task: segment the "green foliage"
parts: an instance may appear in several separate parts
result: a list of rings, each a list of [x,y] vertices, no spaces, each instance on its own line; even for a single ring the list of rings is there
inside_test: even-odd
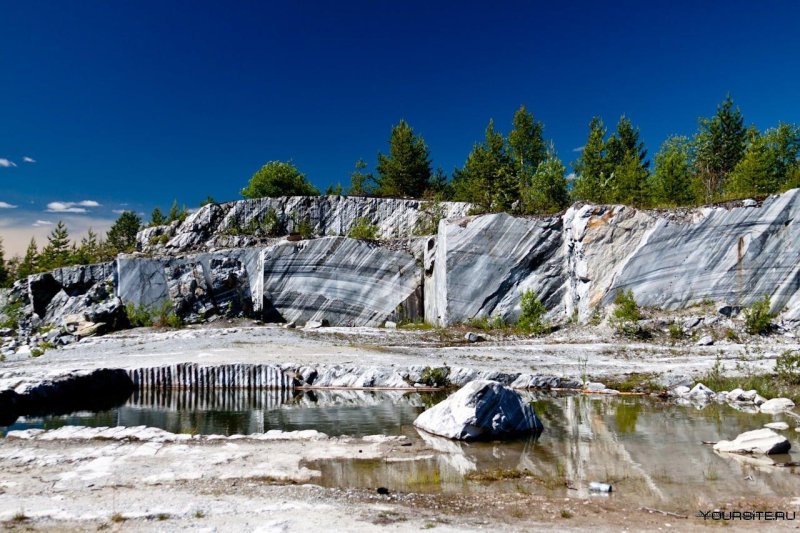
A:
[[[445,217],[445,209],[438,197],[435,197],[433,200],[423,203],[421,209],[420,214],[414,229],[414,234],[420,236],[437,234],[439,222]]]
[[[464,167],[455,171],[453,181],[455,199],[476,204],[481,212],[488,212],[509,211],[511,206],[518,196],[518,189],[514,180],[515,176],[511,158],[506,149],[506,142],[501,133],[495,130],[493,121],[490,120],[485,132],[485,141],[474,146],[465,163]]]
[[[792,172],[797,165],[797,158],[800,151],[800,128],[784,124],[780,124],[777,128],[767,130],[762,136],[755,132],[751,132],[750,142],[742,158],[736,165],[730,174],[726,184],[727,195],[733,197],[762,196],[780,191],[788,184]]]
[[[745,329],[750,335],[765,334],[771,330],[771,321],[774,316],[770,311],[771,305],[771,298],[766,294],[763,298],[753,303],[751,307],[745,311]]]
[[[776,362],[776,373],[780,379],[793,384],[800,384],[800,351],[796,350],[787,350],[777,357]]]
[[[728,95],[724,101],[718,106],[716,114],[711,118],[701,118],[699,125],[699,129],[693,141],[695,154],[695,168],[701,181],[703,194],[706,202],[712,201],[723,190],[726,179],[742,158],[745,152],[747,137],[747,130],[744,125],[744,120],[740,110],[734,107],[733,99]]]
[[[343,195],[344,191],[342,186],[341,183],[336,183],[338,184],[334,187],[333,185],[329,185],[325,191],[325,195],[337,195],[335,196]]]
[[[665,206],[681,206],[694,204],[695,200],[690,154],[690,143],[686,137],[672,136],[663,143],[655,159],[655,171],[651,177],[650,188],[652,196],[652,204]]]
[[[297,221],[296,213],[292,213],[293,227],[293,234],[299,235],[303,239],[309,239],[314,236],[313,227],[309,218],[305,217]]]
[[[134,250],[136,241],[136,234],[141,229],[142,223],[140,217],[131,211],[124,211],[114,223],[107,233],[106,242],[109,251],[112,256],[121,253],[129,253]]]
[[[202,206],[213,204],[217,204],[218,202],[210,195],[208,195],[205,199],[200,202],[199,207],[204,207]]]
[[[544,125],[538,121],[534,117],[523,105],[516,111],[512,120],[513,128],[508,137],[509,151],[519,178],[536,172],[540,165],[550,156],[553,151],[552,143],[549,149],[543,138]]]
[[[70,257],[70,244],[68,231],[63,221],[59,221],[48,237],[48,243],[42,251],[40,258],[40,268],[43,270],[50,270],[62,267],[68,264]]]
[[[163,214],[159,207],[155,207],[151,213],[150,226],[159,226],[163,225],[167,223],[167,219]]]
[[[367,218],[360,217],[355,220],[348,233],[348,237],[361,240],[377,240],[378,234],[378,227],[370,222]]]
[[[153,325],[153,321],[150,309],[142,304],[137,306],[129,302],[126,306],[126,314],[129,322],[132,327],[149,327]]]
[[[18,328],[20,319],[22,318],[22,303],[19,301],[14,301],[6,304],[0,313],[0,328],[7,328],[15,330]]]
[[[174,308],[169,301],[166,301],[158,307],[149,307],[142,304],[136,306],[131,303],[126,304],[126,314],[132,327],[151,327],[174,328],[179,328],[183,327],[183,320],[175,313]]]
[[[240,192],[244,198],[253,198],[287,196],[315,196],[320,193],[291,162],[270,161],[253,174],[247,186]]]
[[[39,357],[45,353],[45,350],[42,349],[38,347],[36,347],[31,349],[30,353],[31,357],[35,358]]]
[[[451,370],[447,367],[425,367],[422,372],[419,382],[430,387],[443,387],[449,385],[448,377]]]
[[[374,194],[376,186],[376,180],[373,174],[364,171],[368,166],[366,162],[362,159],[360,159],[356,162],[354,171],[351,174],[351,183],[348,194],[352,196],[362,196]]]
[[[566,177],[566,170],[563,164],[557,156],[552,143],[544,159],[539,163],[535,171],[528,181],[522,182],[520,192],[522,204],[522,212],[526,213],[547,214],[554,213],[562,210],[569,205],[569,196]]]
[[[668,328],[670,338],[675,341],[679,340],[684,338],[684,332],[682,328],[679,324],[671,323]]]
[[[376,193],[381,196],[420,198],[429,187],[432,174],[429,150],[423,138],[415,134],[412,128],[402,119],[392,130],[389,142],[389,155],[378,153],[377,174],[377,184]]]
[[[33,274],[39,271],[39,255],[37,245],[35,239],[32,237],[24,256],[17,269],[17,279],[24,279]]]
[[[572,192],[574,199],[598,203],[606,202],[609,195],[606,191],[607,187],[607,175],[605,157],[605,141],[606,129],[600,117],[593,117],[589,125],[589,132],[587,140],[577,160],[572,164],[577,176]]]
[[[614,300],[615,306],[613,313],[613,318],[619,322],[636,322],[641,318],[641,314],[632,290],[621,289],[617,293]]]
[[[176,221],[183,222],[187,218],[188,214],[188,210],[186,206],[180,207],[178,205],[177,200],[174,200],[167,217],[166,223],[171,223]]]
[[[516,327],[523,332],[527,333],[538,334],[544,333],[547,329],[547,325],[544,320],[546,309],[533,290],[528,289],[522,295],[520,302],[521,313]]]

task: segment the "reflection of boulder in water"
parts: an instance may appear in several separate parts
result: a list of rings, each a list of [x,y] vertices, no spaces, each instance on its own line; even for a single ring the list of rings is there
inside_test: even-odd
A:
[[[445,400],[424,412],[414,422],[415,426],[436,435],[459,440],[473,440],[507,438],[540,434],[543,427],[529,403],[516,391],[495,381],[485,380],[477,380],[467,384]]]

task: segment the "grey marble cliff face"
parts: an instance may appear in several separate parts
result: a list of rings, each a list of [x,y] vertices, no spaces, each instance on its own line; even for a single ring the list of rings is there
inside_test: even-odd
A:
[[[419,315],[422,302],[421,286],[422,270],[411,254],[382,247],[374,243],[339,237],[329,237],[315,240],[282,243],[264,250],[262,256],[264,306],[272,307],[284,320],[304,324],[309,321],[327,321],[331,325],[349,326],[354,325],[378,326],[387,320],[412,319]]]

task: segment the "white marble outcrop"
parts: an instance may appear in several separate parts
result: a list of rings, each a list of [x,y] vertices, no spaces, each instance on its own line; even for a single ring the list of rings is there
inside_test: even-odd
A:
[[[485,380],[477,380],[469,383],[443,401],[422,413],[414,422],[415,427],[436,435],[457,440],[497,439],[539,434],[543,428],[531,405],[516,391],[495,381]]]
[[[151,252],[156,250],[177,253],[222,247],[235,247],[243,245],[242,238],[265,219],[270,212],[274,213],[280,227],[279,235],[286,235],[296,231],[299,223],[306,220],[315,236],[346,236],[357,219],[365,219],[376,226],[381,239],[404,238],[423,233],[427,226],[435,227],[436,218],[440,216],[448,218],[465,216],[472,205],[460,202],[442,202],[436,205],[429,201],[385,198],[332,196],[307,196],[264,198],[206,205],[187,217],[185,222],[143,229],[137,236],[137,250]]]

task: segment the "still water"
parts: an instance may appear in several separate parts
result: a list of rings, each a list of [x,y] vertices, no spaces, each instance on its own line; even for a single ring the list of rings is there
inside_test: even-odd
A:
[[[800,460],[800,435],[793,427],[800,425],[795,417],[741,412],[727,405],[711,404],[701,408],[644,397],[566,395],[527,393],[544,425],[541,437],[504,442],[458,443],[419,432],[412,425],[417,415],[444,398],[444,394],[352,391],[277,392],[207,391],[199,395],[178,391],[134,395],[123,405],[108,411],[36,418],[22,418],[2,431],[30,428],[54,428],[66,425],[101,426],[152,426],[176,433],[213,434],[246,434],[274,429],[291,430],[314,429],[333,436],[382,434],[407,436],[414,446],[435,448],[439,453],[423,453],[414,461],[331,460],[306,464],[321,473],[318,483],[327,486],[372,488],[384,485],[394,491],[460,493],[485,490],[543,492],[570,497],[588,497],[588,483],[594,480],[613,484],[612,498],[626,498],[653,504],[669,502],[672,508],[696,509],[700,504],[738,497],[749,498],[796,495],[800,487],[800,468],[780,465]],[[787,421],[791,429],[781,432],[791,440],[793,454],[766,458],[717,455],[706,442],[727,439],[774,421]],[[522,478],[476,481],[479,473],[521,471]]]

